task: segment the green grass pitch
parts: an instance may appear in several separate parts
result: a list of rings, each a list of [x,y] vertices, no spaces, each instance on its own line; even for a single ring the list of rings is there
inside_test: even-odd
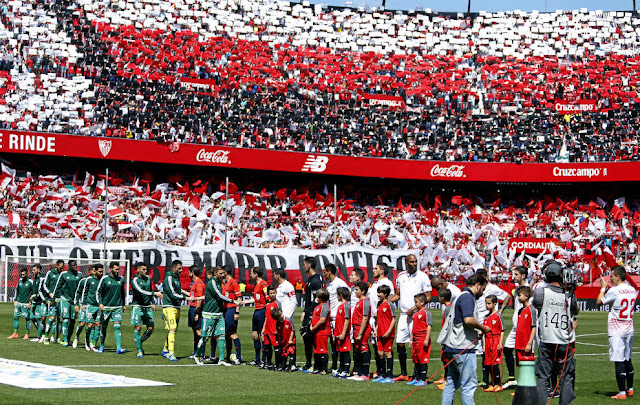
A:
[[[106,351],[102,354],[91,353],[82,349],[63,348],[58,345],[47,346],[22,340],[5,340],[10,335],[13,309],[12,304],[0,304],[0,357],[76,368],[91,371],[174,383],[175,386],[128,388],[28,390],[0,384],[0,403],[15,404],[96,403],[187,403],[245,404],[249,403],[264,404],[394,404],[414,389],[402,383],[386,385],[336,379],[324,376],[267,371],[243,365],[231,367],[211,366],[191,366],[194,362],[185,358],[174,364],[159,355],[166,335],[159,311],[156,312],[157,330],[144,345],[147,355],[142,359],[136,358],[128,310],[123,317],[123,346],[131,351],[123,355],[115,355],[112,327],[108,333]],[[576,404],[602,404],[614,402],[608,398],[617,391],[612,364],[607,359],[606,312],[584,312],[579,315],[578,335],[588,335],[578,337],[577,353]],[[251,338],[251,308],[243,308],[239,325],[239,332],[242,343],[244,360],[253,358],[253,346]],[[192,350],[192,333],[186,322],[186,309],[182,310],[183,318],[176,339],[176,353],[179,357],[188,356]],[[441,392],[434,385],[420,388],[402,404],[440,404]],[[494,394],[477,390],[476,404],[497,404]],[[433,345],[430,375],[440,368],[438,343]],[[434,310],[434,330],[432,336],[434,343],[439,331],[441,315],[439,310]],[[496,394],[500,403],[510,405],[512,398],[509,390]],[[302,341],[298,339],[298,362],[304,360]],[[504,316],[508,332],[511,325],[511,311],[507,311]],[[20,334],[24,333],[24,323],[21,319]],[[396,360],[394,371],[398,374],[399,366]],[[460,404],[459,391],[454,404]],[[637,398],[626,402],[637,403]],[[372,361],[371,372],[376,367]],[[299,320],[299,309],[295,317]]]

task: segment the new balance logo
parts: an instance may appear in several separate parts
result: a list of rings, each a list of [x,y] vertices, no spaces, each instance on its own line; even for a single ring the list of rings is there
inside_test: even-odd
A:
[[[329,157],[325,156],[321,156],[309,155],[302,168],[302,171],[305,172],[311,171],[312,172],[323,172],[326,170],[328,161],[329,161]]]

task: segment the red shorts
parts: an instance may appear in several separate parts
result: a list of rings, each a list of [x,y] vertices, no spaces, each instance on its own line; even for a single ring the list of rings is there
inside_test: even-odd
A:
[[[497,350],[497,346],[491,346],[485,347],[484,360],[484,365],[496,365],[502,363],[502,350]]]
[[[380,337],[378,337],[377,342],[377,351],[380,352],[391,352],[393,349],[393,345],[394,337],[392,336],[388,338]]]
[[[333,337],[335,338],[337,352],[350,352],[351,350],[351,342],[350,337],[345,338],[347,339],[342,340],[338,340],[337,337]]]
[[[325,335],[317,334],[315,335],[314,344],[314,354],[326,354],[328,353],[327,344],[329,336],[330,335],[323,334]]]
[[[431,346],[424,348],[424,341],[412,341],[412,360],[414,364],[425,364],[429,363],[430,354]]]
[[[371,335],[370,330],[366,330],[360,343],[356,343],[355,334],[354,337],[354,350],[361,352],[368,352],[369,350],[369,340]]]
[[[276,334],[264,334],[263,337],[263,341],[265,345],[271,345],[275,346],[279,345],[278,339]]]

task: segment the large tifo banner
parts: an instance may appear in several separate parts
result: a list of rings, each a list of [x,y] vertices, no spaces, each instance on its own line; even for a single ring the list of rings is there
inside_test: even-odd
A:
[[[151,275],[155,283],[162,282],[165,267],[175,260],[181,260],[184,268],[194,265],[204,267],[231,265],[235,268],[234,276],[239,282],[248,283],[250,268],[258,266],[266,270],[265,279],[271,284],[273,269],[282,268],[287,272],[289,280],[294,284],[299,279],[306,281],[306,275],[303,270],[304,258],[308,256],[316,257],[319,271],[329,263],[335,263],[343,279],[348,280],[348,275],[353,268],[361,268],[367,273],[367,281],[373,281],[373,269],[378,262],[386,263],[394,272],[389,276],[393,281],[396,275],[405,269],[405,257],[412,253],[417,255],[419,251],[403,250],[382,250],[354,245],[341,246],[335,249],[322,249],[312,250],[293,248],[274,248],[270,249],[230,247],[225,251],[223,245],[212,245],[195,248],[188,248],[156,242],[136,242],[132,243],[107,243],[107,260],[130,260],[132,267],[137,262],[144,262],[152,267]],[[92,259],[97,260],[103,258],[103,243],[73,239],[16,239],[0,238],[0,260],[5,260],[7,255],[34,257]],[[9,269],[9,279],[17,280],[17,269]],[[188,277],[185,270],[182,275],[183,287],[189,287]]]
[[[491,163],[428,161],[345,156],[311,153],[238,148],[193,144],[170,145],[152,141],[42,133],[0,130],[0,152],[113,160],[154,162],[209,167],[217,167],[365,177],[376,177],[441,181],[532,182],[585,182],[640,181],[640,162],[558,163]]]

